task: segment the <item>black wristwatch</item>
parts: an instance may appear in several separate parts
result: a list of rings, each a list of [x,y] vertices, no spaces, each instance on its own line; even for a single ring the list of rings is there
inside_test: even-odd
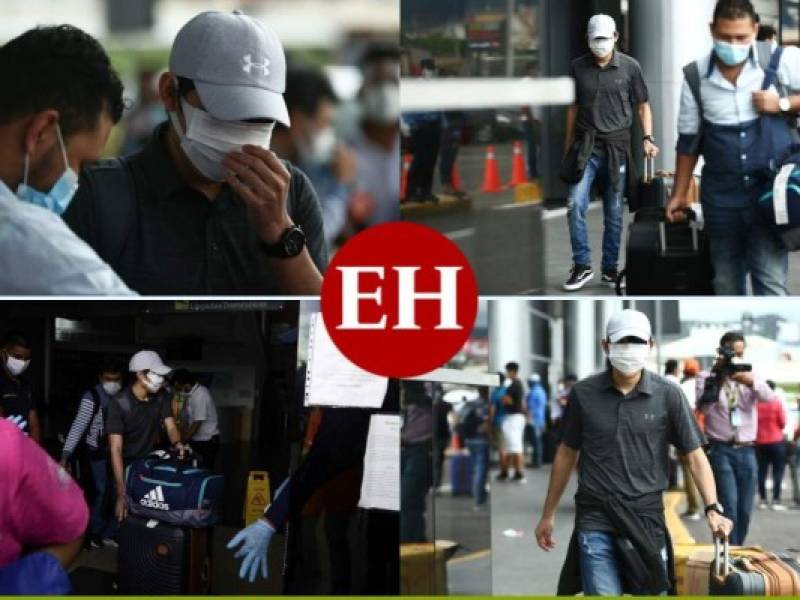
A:
[[[271,244],[262,243],[262,248],[268,256],[282,258],[289,258],[297,256],[302,252],[306,244],[306,236],[302,228],[296,224],[284,230],[278,242]]]
[[[656,140],[654,136],[652,135],[647,135],[643,137],[643,141],[649,141],[654,144],[656,143]]]
[[[710,504],[705,507],[704,512],[707,516],[709,512],[713,510],[720,515],[724,515],[724,511],[723,506],[718,502]]]

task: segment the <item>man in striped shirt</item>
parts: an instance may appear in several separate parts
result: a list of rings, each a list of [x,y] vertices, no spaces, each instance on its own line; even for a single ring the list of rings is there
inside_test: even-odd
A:
[[[117,544],[113,539],[118,525],[112,510],[114,505],[109,495],[113,493],[113,485],[109,485],[108,468],[108,446],[104,423],[109,400],[121,390],[122,370],[114,364],[102,365],[98,375],[98,383],[84,392],[75,418],[70,429],[62,452],[61,465],[65,466],[76,450],[81,440],[85,439],[94,488],[94,499],[91,507],[90,528],[90,545],[94,548]]]

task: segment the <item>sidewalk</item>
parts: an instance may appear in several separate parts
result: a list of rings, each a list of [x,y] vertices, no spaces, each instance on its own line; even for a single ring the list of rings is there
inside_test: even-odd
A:
[[[493,595],[554,595],[572,530],[574,517],[574,504],[572,499],[576,488],[576,477],[571,479],[557,513],[554,537],[558,546],[548,554],[536,546],[534,531],[542,510],[551,466],[547,465],[543,468],[527,471],[527,484],[492,484],[492,555]],[[798,532],[800,528],[800,510],[779,512],[758,509],[755,505],[747,545],[760,545],[771,551],[779,551],[798,546]],[[706,521],[683,521],[698,542],[705,542],[709,537]],[[524,536],[517,538],[506,537],[503,532],[509,529],[521,530]],[[791,487],[784,484],[785,502],[790,495]]]

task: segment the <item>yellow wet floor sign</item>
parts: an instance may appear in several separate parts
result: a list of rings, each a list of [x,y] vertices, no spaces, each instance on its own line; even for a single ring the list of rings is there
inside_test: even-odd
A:
[[[270,502],[270,489],[269,476],[266,471],[250,471],[247,486],[245,497],[244,512],[244,517],[246,525],[250,524],[260,517]]]

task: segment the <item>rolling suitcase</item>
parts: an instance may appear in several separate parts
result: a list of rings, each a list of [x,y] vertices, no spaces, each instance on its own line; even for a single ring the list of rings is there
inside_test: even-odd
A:
[[[638,211],[628,233],[626,267],[620,274],[617,284],[617,295],[642,296],[713,295],[713,275],[708,246],[704,235],[692,221],[693,213],[688,211],[690,222],[672,224],[665,222],[664,208],[649,208]]]
[[[800,575],[795,568],[774,554],[767,552],[730,561],[727,537],[722,541],[715,538],[715,555],[709,582],[709,594],[723,596],[797,596],[800,592]]]
[[[655,169],[655,160],[645,158],[643,178],[639,181],[637,195],[629,199],[629,208],[630,212],[636,212],[642,209],[653,208],[658,208],[663,209],[666,205],[668,194],[668,190],[667,181],[662,177],[657,175]]]
[[[121,523],[119,534],[118,570],[120,594],[128,595],[156,595],[207,594],[210,588],[209,529],[192,529],[179,527],[135,516],[130,516]]]
[[[458,454],[451,457],[450,470],[451,487],[453,496],[470,496],[472,492],[471,489],[472,485],[473,467],[472,457],[468,454]]]

